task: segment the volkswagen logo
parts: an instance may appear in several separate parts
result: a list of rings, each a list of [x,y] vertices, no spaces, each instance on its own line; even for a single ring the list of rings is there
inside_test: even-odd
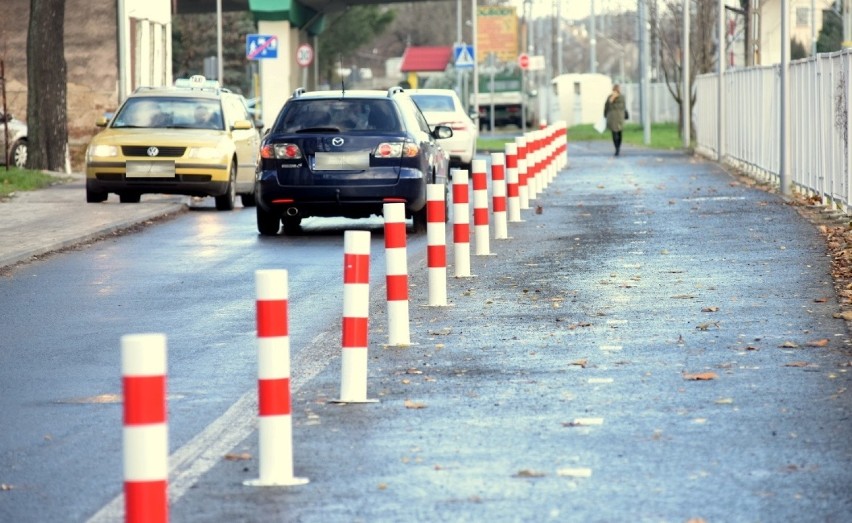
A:
[[[344,139],[345,138],[337,136],[339,137],[334,137],[332,140],[332,145],[339,147],[343,145],[344,143]]]
[[[159,152],[159,150],[156,146],[152,146],[147,149],[147,155],[151,157],[153,157],[158,156]]]

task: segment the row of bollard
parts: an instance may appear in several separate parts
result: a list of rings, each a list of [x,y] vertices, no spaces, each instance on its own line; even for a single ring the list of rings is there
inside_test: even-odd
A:
[[[121,340],[121,361],[124,401],[123,455],[126,522],[168,522],[168,441],[166,392],[167,340],[162,333],[124,335]],[[293,474],[290,374],[289,299],[288,271],[282,269],[255,271],[257,321],[259,478],[243,482],[248,486],[295,486],[310,482]],[[521,214],[567,164],[567,127],[562,122],[528,133],[506,144],[504,152],[491,154],[491,211],[495,240],[509,240],[508,223],[521,222]],[[337,403],[364,403],[378,401],[367,398],[370,241],[370,231],[346,231],[344,235],[344,281],[342,326],[341,389]],[[389,346],[410,346],[409,305],[405,211],[403,203],[388,203],[383,206]],[[440,183],[427,185],[427,238],[428,306],[447,307],[446,187]],[[456,278],[471,277],[470,248],[470,193],[467,170],[453,169],[452,176],[454,265]],[[485,160],[474,160],[471,167],[475,250],[477,256],[491,256],[487,188],[487,166]]]

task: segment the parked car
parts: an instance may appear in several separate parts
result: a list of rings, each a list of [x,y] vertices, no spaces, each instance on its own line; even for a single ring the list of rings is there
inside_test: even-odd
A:
[[[451,166],[461,168],[470,171],[472,161],[475,155],[477,139],[479,134],[478,127],[471,117],[465,110],[455,91],[448,89],[421,89],[410,92],[412,98],[424,114],[430,126],[443,125],[450,127],[453,131],[453,137],[446,139],[440,140],[442,147],[449,152]]]
[[[8,151],[9,163],[16,167],[25,168],[27,159],[27,124],[17,119],[12,114],[0,112],[0,164],[6,165],[6,159],[7,147],[5,126],[8,126],[9,143]]]
[[[89,203],[106,201],[109,192],[118,194],[121,202],[139,203],[142,193],[180,194],[203,197],[213,196],[217,210],[230,210],[234,208],[236,195],[240,195],[243,206],[255,206],[254,179],[260,141],[259,133],[242,97],[201,76],[178,80],[173,87],[144,87],[136,89],[119,108],[112,119],[100,118],[97,124],[105,129],[92,139],[86,152],[86,198]]]
[[[412,218],[415,231],[424,232],[426,227],[426,185],[432,183],[447,184],[449,163],[448,156],[437,141],[452,137],[453,130],[443,124],[432,128],[410,96],[399,86],[388,90],[330,91],[306,92],[299,88],[283,106],[269,132],[262,140],[257,175],[257,227],[260,235],[276,235],[283,223],[284,234],[298,233],[302,219],[310,216],[362,218],[382,214],[385,202],[404,202],[407,217]]]

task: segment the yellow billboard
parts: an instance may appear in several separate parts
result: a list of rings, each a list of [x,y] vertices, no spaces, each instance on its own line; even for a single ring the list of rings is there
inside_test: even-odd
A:
[[[502,6],[479,6],[477,20],[477,39],[475,52],[477,60],[480,64],[486,61],[490,53],[495,53],[498,62],[516,63],[519,52],[518,18],[514,7]]]

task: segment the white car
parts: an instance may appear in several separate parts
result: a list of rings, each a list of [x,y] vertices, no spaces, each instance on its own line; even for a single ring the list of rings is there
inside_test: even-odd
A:
[[[430,127],[434,128],[438,125],[449,126],[453,131],[453,137],[439,140],[440,145],[449,153],[451,166],[469,170],[475,154],[478,135],[478,128],[464,108],[455,91],[448,89],[419,89],[407,91],[423,113]]]

